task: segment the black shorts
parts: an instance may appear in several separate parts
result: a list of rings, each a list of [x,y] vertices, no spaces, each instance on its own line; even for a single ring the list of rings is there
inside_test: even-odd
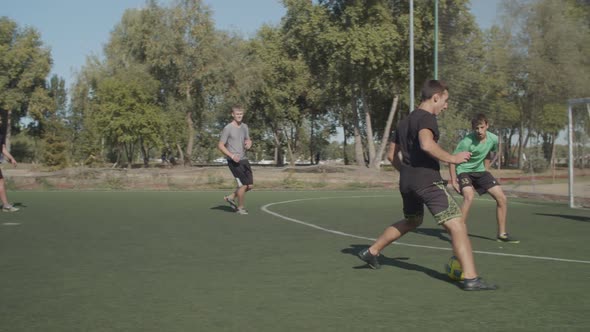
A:
[[[490,172],[484,171],[486,172],[474,172],[462,173],[458,175],[458,180],[461,193],[465,187],[473,187],[479,195],[483,195],[491,188],[500,184],[493,176]]]
[[[1,170],[0,171],[0,179],[3,179],[4,178]]]
[[[440,225],[451,219],[458,218],[462,216],[460,207],[446,189],[445,183],[441,181],[416,191],[402,192],[403,206],[404,215],[406,219],[412,219],[424,216],[424,205],[426,205],[433,216],[436,222]]]
[[[246,185],[253,185],[253,176],[250,164],[248,160],[240,160],[238,163],[232,160],[228,160],[228,164],[229,168],[233,175],[235,177],[239,187]]]

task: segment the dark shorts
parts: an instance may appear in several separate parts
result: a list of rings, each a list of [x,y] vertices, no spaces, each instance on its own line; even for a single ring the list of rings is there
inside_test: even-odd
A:
[[[3,175],[1,169],[0,172],[0,179],[3,179]]]
[[[239,164],[232,160],[228,160],[228,164],[229,168],[233,175],[235,177],[239,187],[246,185],[253,185],[253,176],[250,164],[248,160],[240,160]]]
[[[419,190],[402,193],[404,217],[409,220],[420,219],[424,214],[424,206],[425,204],[433,216],[436,222],[440,225],[451,219],[458,218],[462,216],[460,207],[446,189],[445,183],[441,181]]]
[[[490,172],[484,171],[486,172],[478,172],[462,173],[457,176],[461,193],[465,187],[473,187],[478,194],[481,195],[485,194],[489,189],[495,186],[499,185],[499,183],[493,176]]]

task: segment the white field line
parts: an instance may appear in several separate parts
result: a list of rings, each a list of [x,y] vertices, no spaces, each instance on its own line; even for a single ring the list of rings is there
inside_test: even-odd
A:
[[[323,227],[283,215],[269,210],[269,207],[276,205],[312,200],[336,199],[347,198],[364,198],[389,197],[389,195],[382,195],[378,196],[359,196],[337,197],[331,197],[309,198],[290,200],[271,203],[265,205],[261,207],[261,210],[267,213],[282,219],[309,227],[332,234],[371,241],[375,241],[377,239],[368,237],[347,233]],[[525,255],[501,253],[497,252],[481,251],[474,251],[474,253],[489,255],[515,257],[542,260],[577,263],[590,264],[590,261],[569,259],[552,257]],[[392,244],[405,246],[430,249],[446,251],[452,251],[452,248],[412,244],[397,241]]]

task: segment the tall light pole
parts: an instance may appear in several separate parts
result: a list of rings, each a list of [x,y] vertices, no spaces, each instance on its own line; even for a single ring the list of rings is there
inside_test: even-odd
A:
[[[413,33],[414,33],[413,26],[414,26],[413,19],[413,12],[414,4],[413,0],[410,0],[410,11],[409,15],[410,17],[409,21],[410,23],[409,30],[410,52],[410,57],[409,61],[410,65],[410,88],[409,86],[410,94],[410,112],[414,111],[414,50]]]
[[[434,9],[434,16],[435,20],[434,27],[434,79],[438,81],[438,5],[439,1],[435,0],[434,3],[435,8]]]

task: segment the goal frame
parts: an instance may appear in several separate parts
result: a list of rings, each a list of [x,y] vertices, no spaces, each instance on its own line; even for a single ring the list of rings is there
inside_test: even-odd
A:
[[[578,99],[569,99],[568,102],[568,173],[569,177],[568,182],[568,188],[569,204],[570,208],[575,208],[574,181],[574,163],[573,140],[573,106],[581,104],[586,104],[587,109],[590,117],[590,98],[580,98]]]

